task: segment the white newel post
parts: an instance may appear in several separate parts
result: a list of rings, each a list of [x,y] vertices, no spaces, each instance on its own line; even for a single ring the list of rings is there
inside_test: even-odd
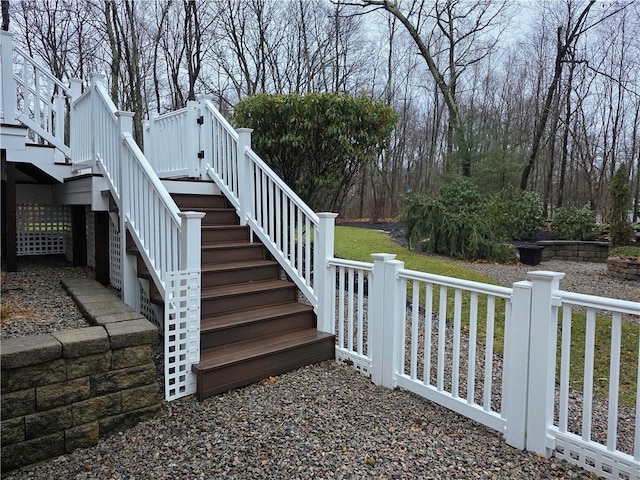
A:
[[[198,123],[199,113],[199,106],[198,102],[189,99],[186,106],[187,110],[186,131],[186,137],[182,143],[184,150],[183,155],[187,162],[188,174],[189,177],[196,178],[200,177],[202,173],[200,169],[200,159],[197,157],[200,149],[199,144],[199,127]]]
[[[65,97],[62,91],[58,91],[55,96],[54,100],[55,110],[54,137],[60,140],[64,145],[65,135]],[[59,149],[55,149],[54,153],[56,162],[65,162],[65,156]]]
[[[369,316],[368,333],[370,353],[372,363],[371,374],[371,378],[374,384],[379,385],[383,385],[384,362],[383,364],[385,339],[384,338],[384,308],[386,300],[390,297],[384,293],[387,286],[385,280],[385,263],[393,260],[397,256],[392,254],[379,253],[371,255],[373,262],[373,270],[369,278],[369,306],[368,311]]]
[[[566,275],[563,273],[544,271],[538,271],[527,273],[532,280],[529,362],[526,438],[526,449],[548,457],[552,454],[553,445],[547,441],[547,430],[553,419],[555,388],[555,374],[557,339],[557,313],[559,302],[554,296],[554,292],[559,290],[560,280]]]
[[[180,235],[180,270],[200,270],[201,266],[201,220],[205,215],[205,213],[192,211],[178,213],[182,221]]]
[[[82,140],[80,136],[81,121],[77,116],[75,105],[76,100],[82,95],[82,80],[73,77],[70,81],[71,98],[69,123],[70,135],[70,145],[72,153],[72,162],[78,162],[86,159],[78,157],[82,151],[80,145]]]
[[[210,117],[207,113],[207,103],[214,101],[212,95],[199,94],[195,97],[198,102],[198,109],[201,120],[196,130],[197,136],[197,152],[200,176],[203,178],[206,172],[207,160],[212,161],[213,153],[213,146],[211,143],[211,139],[213,126],[211,124]]]
[[[244,128],[236,129],[238,136],[238,149],[237,153],[238,175],[238,197],[240,205],[240,225],[247,225],[247,218],[254,216],[253,207],[253,185],[254,179],[251,170],[249,161],[245,151],[251,147],[251,134],[254,129]]]
[[[396,260],[385,261],[384,288],[383,325],[382,336],[383,340],[383,352],[382,363],[383,367],[382,378],[382,386],[393,389],[397,386],[396,375],[399,369],[401,348],[399,343],[404,336],[404,323],[399,315],[404,315],[406,298],[406,285],[398,279],[398,271],[404,268],[404,262]]]
[[[531,302],[532,282],[522,281],[513,284],[513,293],[511,298],[509,322],[505,324],[504,379],[503,397],[504,411],[507,422],[505,434],[505,440],[509,445],[522,450],[526,448],[526,425],[528,385],[529,351],[531,316]]]
[[[328,264],[328,259],[333,258],[334,254],[334,241],[335,219],[338,215],[334,213],[323,212],[318,214],[319,223],[317,240],[314,247],[315,251],[314,256],[315,263],[314,268],[314,288],[318,301],[316,312],[318,321],[317,328],[320,331],[333,334],[335,329],[335,325],[333,325],[331,312],[333,308],[335,299],[335,292],[331,288],[332,283],[331,274],[332,270]]]
[[[159,116],[157,112],[150,112],[149,117],[147,121],[143,122],[143,151],[147,159],[151,159],[151,162],[155,161],[157,154],[153,147],[154,145],[154,139],[158,138],[155,131],[156,125],[155,119]]]
[[[16,114],[17,106],[16,84],[13,75],[13,34],[6,31],[0,31],[0,68],[2,73],[0,76],[0,122],[13,124],[17,123],[15,118]]]
[[[127,251],[127,220],[129,216],[131,206],[130,175],[128,166],[125,160],[128,156],[125,151],[126,147],[123,137],[125,134],[130,135],[133,129],[133,119],[134,113],[130,112],[119,111],[115,113],[118,122],[120,136],[119,140],[118,165],[120,204],[119,218],[120,224],[121,274],[122,288],[121,292],[123,301],[137,311],[138,307],[139,295],[137,295],[137,282],[135,265],[136,259],[134,255],[129,255]]]
[[[95,73],[90,73],[91,107],[91,140],[90,138],[91,146],[91,158],[86,160],[90,160],[97,163],[98,153],[104,153],[102,152],[96,152],[96,139],[100,138],[99,125],[97,118],[100,109],[98,105],[100,101],[97,91],[99,83],[103,85],[106,80],[106,75]],[[132,132],[132,126],[128,131]],[[123,179],[120,175],[120,181]]]

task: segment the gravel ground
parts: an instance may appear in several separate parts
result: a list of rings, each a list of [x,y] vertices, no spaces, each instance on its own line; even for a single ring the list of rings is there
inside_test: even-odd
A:
[[[62,256],[42,256],[40,257],[23,257],[19,259],[19,272],[10,272],[2,271],[1,293],[2,301],[2,319],[0,323],[0,338],[5,338],[55,332],[75,328],[89,326],[59,282],[61,278],[94,278],[94,271],[89,268],[72,267]]]
[[[594,478],[589,473],[556,459],[546,459],[509,447],[500,434],[405,391],[377,387],[350,368],[331,361],[300,369],[285,375],[198,402],[191,397],[163,404],[163,409],[156,419],[100,441],[97,446],[72,453],[7,475],[8,479],[73,479],[328,478],[455,478],[459,479],[478,478],[529,479],[552,478]],[[64,290],[55,286],[61,276],[91,276],[91,270],[65,267],[47,262],[41,269],[38,263],[21,264],[21,273],[2,275],[3,299],[19,303],[23,298],[42,316],[50,319],[33,329],[27,321],[14,322],[12,328],[2,328],[2,336],[46,331],[49,323],[53,330],[83,325]],[[506,284],[523,279],[530,267],[474,263],[469,265]],[[576,268],[562,283],[563,288],[601,282],[597,270]],[[562,265],[541,264],[547,270],[563,270]],[[596,293],[606,294],[601,284]],[[614,285],[612,292],[621,292]]]

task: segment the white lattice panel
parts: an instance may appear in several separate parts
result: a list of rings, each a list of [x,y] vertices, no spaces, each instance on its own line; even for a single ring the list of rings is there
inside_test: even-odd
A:
[[[71,243],[70,235],[71,227],[71,217],[69,207],[62,205],[50,205],[18,204],[16,213],[17,241],[17,256],[36,255],[61,254],[66,253],[65,242]]]
[[[90,267],[95,268],[95,226],[94,213],[88,205],[86,208],[86,233],[87,255],[87,265]]]
[[[159,329],[160,332],[163,332],[163,325],[161,321],[162,315],[160,307],[159,307],[151,302],[149,293],[150,287],[149,281],[145,279],[139,279],[140,285],[140,312]]]
[[[122,289],[121,274],[121,266],[120,237],[117,225],[113,221],[113,217],[110,216],[109,227],[109,251],[110,273],[110,282],[113,287],[118,289]]]
[[[588,471],[595,472],[598,476],[610,479],[617,479],[640,480],[640,463],[635,461],[632,456],[619,452],[613,452],[609,451],[602,445],[592,442],[584,442],[581,437],[574,434],[555,432],[556,438],[556,445],[554,455],[559,458],[564,459],[568,462],[581,467]]]
[[[196,376],[191,370],[192,365],[200,361],[200,274],[199,270],[170,272],[166,276],[165,293],[164,328],[165,372],[165,399],[170,401],[196,392]]]

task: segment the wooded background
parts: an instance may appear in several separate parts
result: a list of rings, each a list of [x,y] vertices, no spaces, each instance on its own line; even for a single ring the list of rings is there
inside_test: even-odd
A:
[[[144,1],[54,0],[30,1],[3,0],[3,28],[16,32],[15,40],[47,65],[59,79],[88,78],[91,72],[107,73],[112,97],[120,109],[135,111],[136,138],[141,139],[141,121],[151,112],[161,113],[182,107],[197,94],[212,95],[220,111],[230,116],[237,101],[255,93],[345,92],[354,95],[366,93],[393,106],[399,119],[390,144],[375,162],[364,166],[341,211],[344,216],[379,218],[394,216],[401,210],[405,192],[434,193],[448,177],[466,175],[487,194],[512,186],[539,192],[549,216],[555,207],[588,205],[600,217],[607,213],[607,189],[617,167],[626,163],[632,200],[629,208],[634,221],[638,219],[640,180],[640,2],[577,0],[441,0],[437,1],[341,0]]]

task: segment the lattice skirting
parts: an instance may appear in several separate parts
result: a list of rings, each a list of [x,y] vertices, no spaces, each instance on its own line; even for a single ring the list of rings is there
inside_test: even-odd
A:
[[[569,433],[562,433],[554,431],[556,438],[556,443],[554,455],[558,458],[564,459],[570,463],[577,465],[602,477],[612,479],[619,479],[640,480],[640,464],[633,460],[632,456],[618,452],[613,452],[609,451],[602,445],[592,442],[585,442],[579,436]]]
[[[140,312],[159,329],[160,332],[163,332],[162,315],[162,309],[150,301],[150,284],[149,280],[143,279],[139,279],[140,285]]]
[[[16,213],[17,241],[17,256],[60,254],[64,254],[70,249],[71,239],[71,215],[69,207],[61,205],[18,204]]]
[[[87,265],[90,267],[95,268],[95,223],[94,214],[90,206],[86,206],[86,234],[87,256]]]
[[[118,227],[114,222],[113,216],[110,216],[109,227],[109,250],[110,272],[110,282],[113,287],[118,289],[122,289],[121,272],[121,266],[120,237]]]
[[[165,286],[164,332],[165,394],[165,399],[170,401],[196,392],[196,375],[192,373],[191,366],[200,360],[200,274],[199,270],[172,272],[168,273]]]

